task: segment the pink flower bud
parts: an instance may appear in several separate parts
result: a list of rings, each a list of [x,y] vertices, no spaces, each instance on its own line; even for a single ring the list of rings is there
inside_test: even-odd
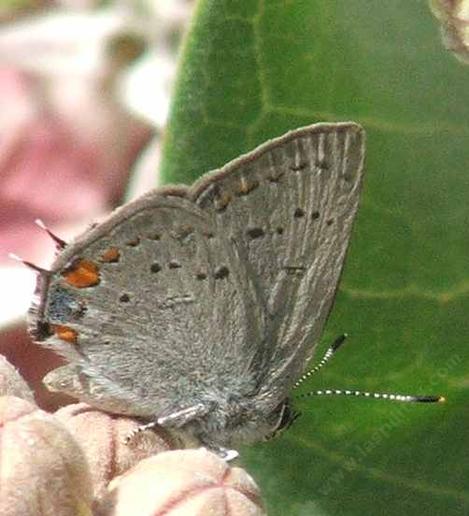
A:
[[[109,483],[114,477],[123,473],[143,459],[159,452],[168,450],[175,447],[173,440],[163,429],[143,432],[137,435],[125,445],[125,438],[140,425],[136,420],[121,416],[117,416],[100,411],[84,403],[79,403],[64,407],[56,412],[56,416],[68,429],[83,449],[89,464],[93,481],[95,497],[100,497]]]
[[[8,362],[4,356],[0,355],[0,396],[8,395],[11,396],[15,396],[34,403],[34,397],[28,385],[15,368],[15,367]]]
[[[56,419],[25,400],[10,396],[1,396],[0,401],[0,512],[3,516],[44,516],[48,515],[65,516],[91,516],[92,488],[88,467],[83,452],[70,434]]]
[[[170,516],[225,516],[229,515],[246,516],[261,516],[266,514],[261,501],[259,490],[251,477],[241,468],[233,467],[206,449],[196,449],[164,452],[143,460],[127,473],[114,479],[109,485],[108,492],[97,509],[98,516],[127,516],[133,514],[144,516],[163,514]]]
[[[441,32],[444,46],[449,50],[453,52],[458,59],[465,64],[469,64],[469,0],[430,0],[430,6],[435,16],[441,22]]]

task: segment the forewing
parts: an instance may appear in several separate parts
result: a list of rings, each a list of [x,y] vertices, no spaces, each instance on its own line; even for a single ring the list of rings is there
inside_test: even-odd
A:
[[[31,312],[31,327],[36,340],[62,354],[90,378],[88,391],[99,393],[100,407],[106,406],[106,396],[110,410],[142,416],[161,416],[187,406],[204,398],[215,397],[226,389],[243,396],[252,388],[249,367],[253,352],[248,343],[260,339],[259,304],[252,299],[255,294],[234,247],[229,245],[218,235],[210,217],[185,197],[186,190],[181,188],[156,191],[116,212],[105,222],[90,230],[66,249],[53,264],[51,274],[43,278],[39,303]]]
[[[216,231],[223,231],[236,245],[256,286],[257,293],[268,319],[266,332],[257,354],[255,365],[263,373],[261,395],[270,398],[273,405],[286,395],[287,391],[302,371],[312,354],[330,310],[343,264],[359,199],[364,159],[364,133],[360,126],[352,123],[337,124],[320,124],[293,131],[264,145],[207,176],[194,185],[192,195],[196,203],[214,218]]]

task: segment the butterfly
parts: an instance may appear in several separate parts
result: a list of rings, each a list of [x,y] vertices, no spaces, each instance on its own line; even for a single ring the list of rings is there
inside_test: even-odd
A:
[[[61,248],[50,270],[39,275],[35,301],[29,313],[29,329],[35,341],[63,355],[68,363],[47,375],[46,382],[51,389],[60,390],[105,411],[137,417],[149,423],[180,430],[225,457],[232,448],[268,437],[289,424],[295,416],[288,394],[304,372],[320,338],[334,300],[359,203],[364,167],[365,131],[355,123],[319,124],[295,129],[201,177],[191,186],[167,186],[159,188],[124,206],[68,244],[56,239]]]

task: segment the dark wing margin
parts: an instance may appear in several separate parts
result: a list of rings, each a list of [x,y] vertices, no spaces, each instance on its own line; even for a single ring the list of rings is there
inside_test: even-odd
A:
[[[363,129],[355,123],[317,124],[292,131],[281,137],[270,141],[199,180],[191,188],[191,196],[200,207],[213,216],[215,228],[236,244],[257,289],[257,296],[264,308],[267,319],[266,333],[260,345],[254,366],[261,372],[261,396],[271,399],[273,405],[284,397],[311,357],[331,308],[344,261],[360,196],[365,150],[365,137]]]

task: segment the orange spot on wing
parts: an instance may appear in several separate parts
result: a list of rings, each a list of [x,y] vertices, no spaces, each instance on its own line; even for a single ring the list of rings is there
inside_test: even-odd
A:
[[[120,257],[120,251],[116,247],[112,247],[104,251],[104,252],[101,256],[101,261],[107,263],[111,263],[118,262]]]
[[[56,336],[62,340],[73,344],[77,344],[78,335],[77,331],[69,327],[62,325],[53,325],[53,329]]]
[[[78,288],[85,288],[99,284],[100,279],[99,276],[99,268],[95,263],[84,259],[82,259],[77,261],[62,274],[68,284]]]

